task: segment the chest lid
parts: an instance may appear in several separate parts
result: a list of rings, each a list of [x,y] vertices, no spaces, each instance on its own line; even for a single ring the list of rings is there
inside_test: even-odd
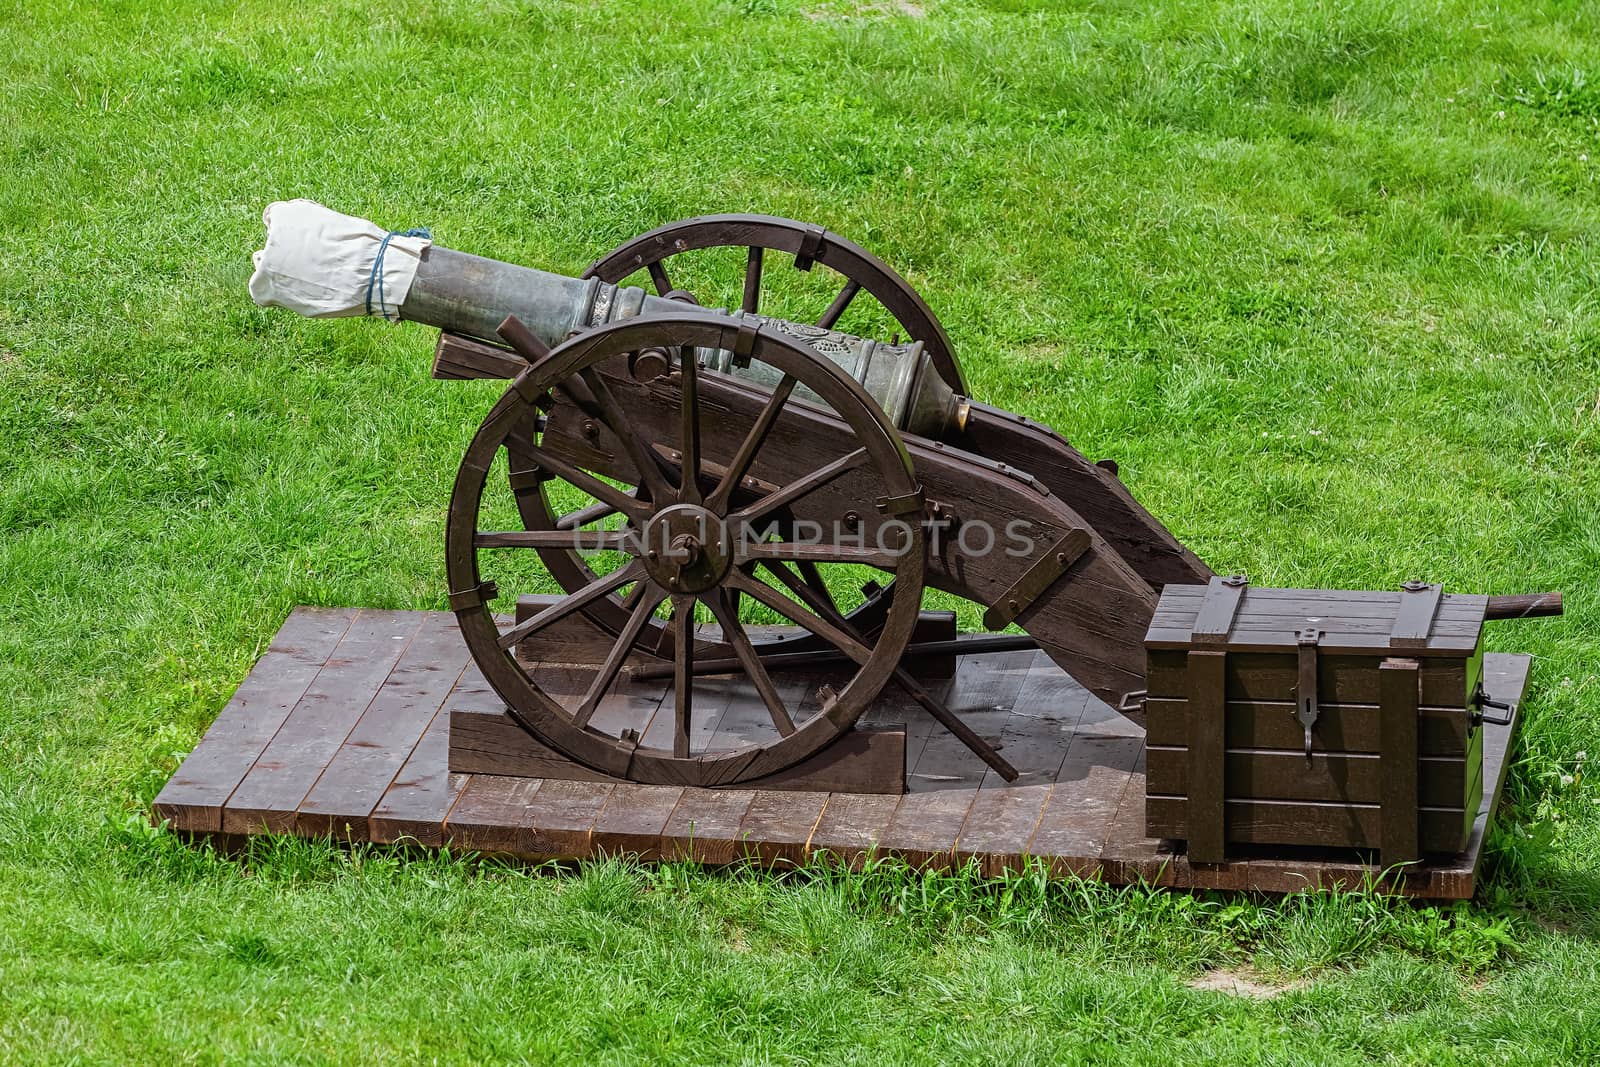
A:
[[[1152,650],[1205,648],[1245,652],[1295,652],[1308,632],[1315,632],[1315,646],[1323,652],[1373,655],[1393,652],[1415,656],[1468,658],[1477,650],[1487,608],[1488,596],[1444,593],[1439,585],[1408,583],[1402,590],[1374,591],[1252,587],[1241,577],[1216,577],[1207,585],[1166,585],[1146,636],[1146,647]]]

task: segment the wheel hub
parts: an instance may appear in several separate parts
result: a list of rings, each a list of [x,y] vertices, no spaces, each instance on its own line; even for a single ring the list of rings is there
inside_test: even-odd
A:
[[[718,585],[729,570],[733,556],[733,547],[726,523],[710,510],[697,505],[680,504],[663,509],[647,523],[643,531],[643,562],[652,579],[662,588],[673,593],[698,593]]]

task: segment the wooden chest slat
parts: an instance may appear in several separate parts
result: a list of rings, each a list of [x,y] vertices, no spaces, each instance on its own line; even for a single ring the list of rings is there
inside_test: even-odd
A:
[[[1231,843],[1307,846],[1342,846],[1382,850],[1381,809],[1376,805],[1299,803],[1275,800],[1235,800],[1226,800],[1226,840]],[[1481,775],[1475,777],[1464,808],[1418,808],[1417,815],[1419,824],[1418,841],[1421,851],[1433,853],[1458,853],[1477,815],[1482,789]],[[1147,796],[1146,803],[1148,833],[1154,837],[1183,840],[1190,838],[1185,797]]]
[[[1298,676],[1294,655],[1288,651],[1267,653],[1235,652],[1230,648],[1225,667],[1226,696],[1229,701],[1291,703]],[[1319,650],[1319,677],[1318,696],[1323,705],[1365,705],[1376,707],[1379,701],[1379,685],[1375,667],[1380,655],[1338,655]],[[1421,662],[1420,701],[1424,708],[1460,710],[1474,690],[1483,670],[1480,652],[1468,658],[1425,659]],[[1150,699],[1187,698],[1185,653],[1153,650],[1147,654],[1147,689]]]
[[[1228,701],[1225,706],[1225,744],[1230,748],[1281,749],[1301,753],[1303,734],[1294,717],[1294,701]],[[1376,703],[1357,705],[1322,704],[1313,750],[1377,754],[1382,749],[1380,711]],[[1418,710],[1419,754],[1423,756],[1461,756],[1471,743],[1469,723],[1460,708],[1425,707]],[[1187,745],[1191,730],[1186,700],[1148,698],[1147,703],[1147,742],[1151,745]]]
[[[1301,751],[1236,745],[1225,742],[1224,775],[1230,791],[1242,796],[1273,797],[1282,799],[1366,803],[1381,803],[1383,782],[1382,760],[1378,753],[1315,751],[1309,764]],[[1423,756],[1418,761],[1418,800],[1424,806],[1459,807],[1470,786],[1470,780],[1481,762],[1482,730],[1474,730],[1470,750],[1459,756]],[[1147,778],[1160,782],[1172,795],[1188,794],[1188,746],[1157,746],[1150,743],[1147,747]]]
[[[1443,593],[1435,586],[1393,591],[1267,589],[1220,577],[1207,586],[1166,586],[1147,635],[1147,828],[1153,836],[1187,841],[1192,862],[1218,862],[1229,843],[1380,848],[1385,864],[1415,860],[1420,852],[1455,852],[1464,847],[1481,797],[1482,738],[1473,704],[1482,674],[1481,632],[1488,598]],[[1315,674],[1316,708],[1308,761],[1299,689],[1308,669]]]

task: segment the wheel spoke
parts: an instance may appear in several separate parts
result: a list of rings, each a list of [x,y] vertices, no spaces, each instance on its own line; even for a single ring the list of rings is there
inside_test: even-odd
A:
[[[679,497],[680,503],[701,504],[699,449],[699,433],[697,387],[698,367],[694,348],[686,345],[680,352],[680,401],[681,405],[680,444],[681,483]]]
[[[478,531],[474,537],[474,546],[480,548],[518,548],[623,551],[637,556],[639,547],[631,530],[603,531],[567,530],[540,531]]]
[[[870,548],[822,543],[780,542],[757,542],[744,544],[735,559],[739,562],[751,560],[782,560],[863,564],[891,571],[900,563],[900,557],[888,551]]]
[[[573,718],[574,725],[581,727],[586,725],[610,688],[639,635],[665,596],[658,592],[637,598],[627,622],[591,684]],[[629,596],[633,597],[633,592],[650,584],[647,579],[641,579]]]
[[[764,583],[733,569],[728,572],[725,582],[838,648],[858,664],[864,665],[871,657],[871,649],[846,633],[836,625],[820,617],[800,604]]]
[[[628,493],[557,457],[531,442],[517,442],[516,450],[532,461],[540,468],[562,479],[591,496],[609,504],[617,510],[642,521],[651,513],[649,506]]]
[[[674,756],[686,759],[690,754],[689,746],[691,725],[694,652],[694,610],[695,598],[691,596],[673,596],[672,630],[675,642],[674,655]]]
[[[796,595],[803,603],[828,621],[840,625],[850,636],[855,637],[853,629],[833,603],[831,594],[818,590],[795,574],[783,561],[772,559],[762,561],[763,567]]]
[[[622,606],[624,610],[630,610],[639,603],[651,585],[649,580],[641,578],[622,599]]]
[[[751,246],[748,251],[748,255],[741,308],[747,314],[755,314],[758,308],[764,248],[757,246]]]
[[[719,514],[725,510],[734,490],[747,473],[755,457],[775,424],[782,409],[792,393],[797,381],[793,376],[785,374],[773,391],[730,462],[726,471],[707,502],[707,507]]]
[[[867,458],[867,449],[862,447],[788,484],[730,516],[730,520],[739,523],[749,522],[780,507],[785,506],[814,491],[843,474],[860,466]]]
[[[796,565],[807,586],[815,591],[832,614],[824,613],[825,617],[843,617],[824,579],[813,561],[805,560],[797,560]]]
[[[629,459],[638,471],[641,482],[656,502],[664,501],[670,497],[670,490],[655,459],[653,451],[640,439],[631,422],[597,371],[592,366],[579,373],[592,395],[602,419],[619,440]]]
[[[600,578],[500,635],[498,642],[500,649],[506,649],[615,590],[628,582],[641,578],[644,573],[643,566],[636,560],[618,570]]]
[[[563,515],[556,520],[554,525],[556,530],[576,530],[617,513],[618,509],[608,503],[602,501]]]
[[[673,289],[663,262],[658,261],[648,264],[647,269],[650,276],[656,287],[658,295],[664,296]]]
[[[836,296],[817,323],[819,327],[826,329],[832,329],[861,288],[861,283],[851,278]]]
[[[738,620],[736,610],[730,602],[731,594],[718,589],[705,599],[722,630],[722,641],[731,645],[741,665],[760,695],[779,734],[786,737],[794,732],[795,726],[783,700],[743,627]]]
[[[944,704],[930,693],[902,666],[896,666],[892,677],[917,703],[976,755],[1009,782],[1018,778],[1018,771],[991,745],[982,739]],[[831,617],[842,629],[854,633],[854,628],[836,609],[828,607],[821,597],[804,584],[781,563],[769,562],[765,566],[798,596],[826,617]]]

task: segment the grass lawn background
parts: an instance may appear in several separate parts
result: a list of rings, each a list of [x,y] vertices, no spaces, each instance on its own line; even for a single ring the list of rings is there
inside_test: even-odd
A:
[[[1600,798],[1582,774],[1583,752],[1600,749],[1600,289],[1600,6],[1572,2],[928,3],[187,2],[0,0],[0,914],[0,1059],[9,1062],[670,1060],[1104,1062],[1578,1062],[1600,1056]],[[231,861],[145,826],[145,807],[295,603],[441,608],[443,506],[461,449],[496,390],[429,379],[430,331],[365,322],[314,323],[253,307],[243,289],[265,202],[303,195],[398,228],[425,223],[445,245],[568,272],[633,233],[698,212],[762,211],[820,222],[902,269],[946,322],[977,398],[1047,421],[1092,456],[1115,456],[1135,494],[1211,564],[1266,584],[1384,588],[1420,576],[1473,592],[1567,591],[1566,619],[1491,628],[1489,647],[1535,652],[1535,689],[1486,888],[1472,907],[1421,910],[1360,896],[1257,902],[1018,881],[1002,889],[894,873],[802,880],[606,865],[559,878],[281,841]],[[1215,966],[1291,987],[1272,999],[1237,998],[1186,984]]]

